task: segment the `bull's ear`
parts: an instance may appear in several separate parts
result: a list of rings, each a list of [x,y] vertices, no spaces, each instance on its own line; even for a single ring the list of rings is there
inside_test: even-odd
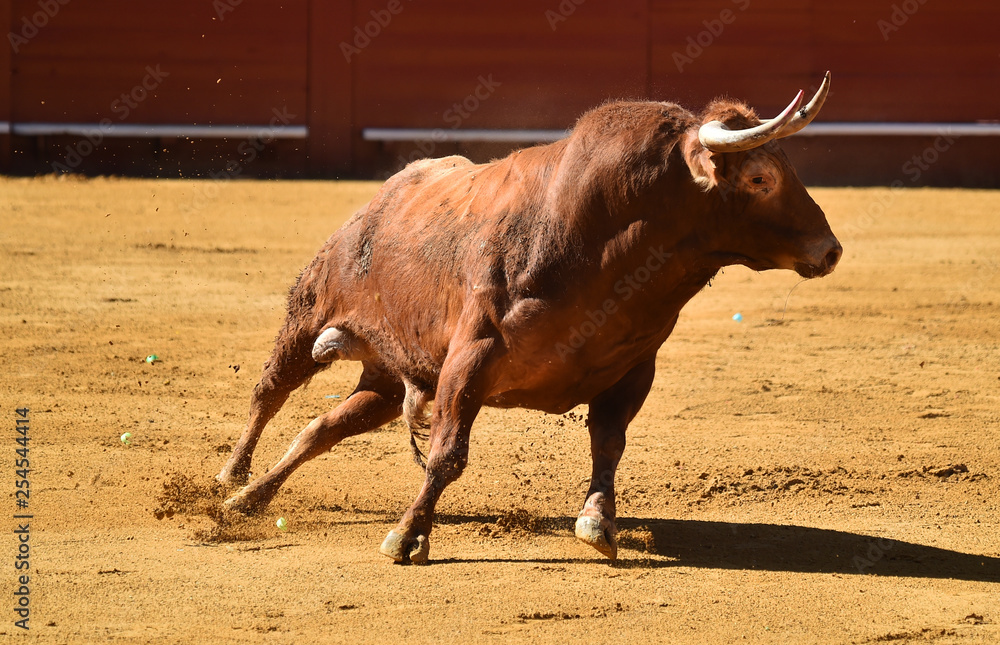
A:
[[[703,146],[699,140],[697,127],[684,134],[682,149],[685,161],[695,182],[707,191],[717,186],[722,180],[717,163],[722,154],[714,153]]]

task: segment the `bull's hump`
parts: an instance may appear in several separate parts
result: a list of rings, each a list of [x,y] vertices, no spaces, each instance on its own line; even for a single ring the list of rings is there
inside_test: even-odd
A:
[[[389,180],[391,182],[398,182],[402,187],[409,186],[419,189],[427,188],[427,185],[443,179],[447,179],[457,174],[464,174],[477,165],[467,158],[457,155],[447,157],[418,160],[408,165],[405,169]]]

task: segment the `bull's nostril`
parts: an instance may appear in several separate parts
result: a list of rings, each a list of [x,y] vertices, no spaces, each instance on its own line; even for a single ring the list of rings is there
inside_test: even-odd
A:
[[[836,266],[842,254],[842,247],[838,245],[828,252],[825,258],[825,264],[828,270],[832,270]]]

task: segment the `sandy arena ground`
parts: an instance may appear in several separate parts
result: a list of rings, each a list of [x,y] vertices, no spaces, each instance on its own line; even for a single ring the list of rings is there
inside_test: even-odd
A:
[[[660,351],[654,391],[634,424],[619,475],[620,560],[613,565],[571,537],[590,471],[583,407],[561,418],[528,411],[485,410],[474,427],[470,467],[441,500],[428,566],[393,566],[376,548],[413,499],[421,482],[401,423],[348,441],[299,470],[260,519],[235,523],[213,520],[218,494],[210,485],[241,431],[253,387],[284,314],[284,293],[324,239],[375,192],[375,183],[0,179],[0,309],[5,508],[0,633],[24,642],[347,642],[1000,643],[1000,192],[963,190],[814,189],[847,252],[833,276],[800,284],[796,274],[730,268],[684,310],[674,335]],[[294,396],[263,435],[254,471],[275,463],[299,428],[349,395],[359,371],[355,364],[336,365]],[[19,406],[30,408],[30,548],[30,632],[16,628],[15,410]]]

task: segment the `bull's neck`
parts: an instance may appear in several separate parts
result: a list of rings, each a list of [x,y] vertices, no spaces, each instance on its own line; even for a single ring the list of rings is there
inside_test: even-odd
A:
[[[594,263],[587,272],[592,283],[612,288],[621,282],[639,285],[652,296],[650,303],[662,303],[669,310],[678,309],[707,284],[722,266],[711,256],[720,231],[720,207],[714,193],[705,193],[693,179],[677,145],[667,155],[666,163],[653,168],[640,161],[630,164],[604,164],[596,172],[588,161],[562,162],[563,169],[572,166],[578,173],[562,172],[556,196],[559,211],[584,256]]]

